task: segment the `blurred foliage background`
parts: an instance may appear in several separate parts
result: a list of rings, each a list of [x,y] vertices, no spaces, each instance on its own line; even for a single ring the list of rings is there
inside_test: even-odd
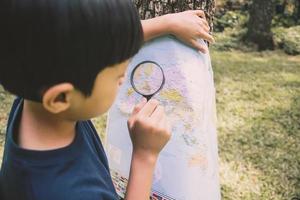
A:
[[[221,35],[216,34],[217,39],[219,39],[215,47],[219,50],[239,49],[244,50],[264,50],[268,49],[272,50],[277,49],[281,49],[288,54],[293,55],[300,54],[300,0],[255,0],[251,1],[239,0],[218,0],[214,24],[214,33],[222,33]],[[267,41],[269,41],[267,45],[260,46]]]
[[[220,171],[222,198],[226,200],[292,200],[300,199],[300,51],[300,0],[217,0],[217,4],[213,35],[216,39],[216,43],[210,46],[214,71],[217,97],[219,150],[220,160]],[[2,155],[7,117],[14,97],[3,90],[0,85],[0,158]],[[102,137],[105,137],[105,131],[106,115],[93,120]]]

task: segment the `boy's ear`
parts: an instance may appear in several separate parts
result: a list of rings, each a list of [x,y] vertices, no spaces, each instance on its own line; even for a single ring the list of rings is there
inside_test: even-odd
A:
[[[71,105],[71,94],[74,90],[74,86],[72,84],[68,83],[62,83],[51,87],[48,89],[46,91],[43,96],[42,101],[42,103],[45,109],[52,113],[57,114],[67,110]]]

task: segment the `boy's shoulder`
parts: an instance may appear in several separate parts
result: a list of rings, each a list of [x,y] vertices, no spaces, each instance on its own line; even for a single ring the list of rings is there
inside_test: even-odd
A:
[[[5,199],[16,199],[21,200],[38,199],[51,200],[55,199],[59,200],[66,199],[85,199],[89,200],[100,199],[115,200],[117,197],[110,175],[106,156],[100,140],[91,122],[89,121],[78,122],[76,126],[76,135],[74,140],[69,146],[55,150],[43,151],[26,150],[19,147],[13,140],[13,134],[18,126],[18,119],[20,116],[23,99],[17,98],[12,107],[9,119],[6,137],[4,156],[0,176],[0,185]]]

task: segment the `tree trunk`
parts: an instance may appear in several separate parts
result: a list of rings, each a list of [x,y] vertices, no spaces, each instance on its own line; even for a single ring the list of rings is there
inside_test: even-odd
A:
[[[296,21],[300,22],[300,0],[295,0],[295,5],[296,3],[295,8],[295,15]]]
[[[200,9],[205,11],[208,22],[209,23],[211,28],[213,27],[213,18],[215,11],[215,0],[132,0],[135,4],[137,8],[140,15],[141,19],[147,19],[159,16],[166,14],[171,13],[181,12],[187,10],[191,10]]]
[[[275,1],[273,0],[253,0],[253,3],[251,7],[249,12],[250,16],[248,24],[248,31],[245,38],[247,42],[251,42],[257,45],[259,50],[274,49],[274,46],[273,35],[271,31],[272,18],[273,18],[275,6]]]

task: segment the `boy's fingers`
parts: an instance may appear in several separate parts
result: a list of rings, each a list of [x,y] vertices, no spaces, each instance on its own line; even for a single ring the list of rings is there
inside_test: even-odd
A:
[[[151,118],[155,123],[159,123],[162,119],[164,115],[164,108],[161,106],[157,106],[153,113],[152,112]]]
[[[210,29],[210,27],[205,24],[204,25],[202,21],[198,21],[200,22],[197,24],[199,24],[199,28],[200,30],[204,30],[205,32],[209,33]]]
[[[201,23],[208,27],[209,27],[207,20],[202,18],[199,18],[199,21],[201,21]]]
[[[154,99],[150,99],[144,106],[140,111],[139,114],[140,115],[149,117],[154,111],[158,105],[159,103],[158,101]]]
[[[199,37],[213,44],[214,42],[215,44],[215,41],[213,37],[213,36],[206,32],[201,32],[199,35]]]
[[[203,10],[194,10],[193,13],[202,18],[206,19],[206,18],[205,14]]]
[[[136,105],[135,106],[132,112],[132,117],[130,117],[127,122],[128,128],[131,129],[135,120],[135,117],[133,117],[135,115],[140,112],[140,111],[144,106],[147,102],[146,98],[144,98]]]
[[[161,126],[162,127],[169,132],[171,132],[171,127],[169,122],[168,121],[166,116],[164,116],[162,120],[161,121],[160,127]]]
[[[210,33],[208,33],[209,39],[208,41],[213,44],[215,43],[215,39],[213,37]]]
[[[206,21],[203,21],[204,25],[204,29],[207,33],[208,32],[210,31],[210,27]]]
[[[147,102],[146,98],[143,98],[134,108],[132,112],[133,115],[137,114],[139,111],[140,113],[140,111],[144,106]]]
[[[204,29],[208,34],[210,31],[210,27],[205,27]]]
[[[159,121],[158,127],[159,127],[163,130],[164,130],[166,134],[165,133],[165,137],[169,140],[171,136],[171,127],[169,122],[168,121],[166,116],[164,115],[160,122]]]
[[[192,46],[201,52],[205,54],[207,51],[204,45],[200,44],[198,41],[194,40],[192,42]]]

